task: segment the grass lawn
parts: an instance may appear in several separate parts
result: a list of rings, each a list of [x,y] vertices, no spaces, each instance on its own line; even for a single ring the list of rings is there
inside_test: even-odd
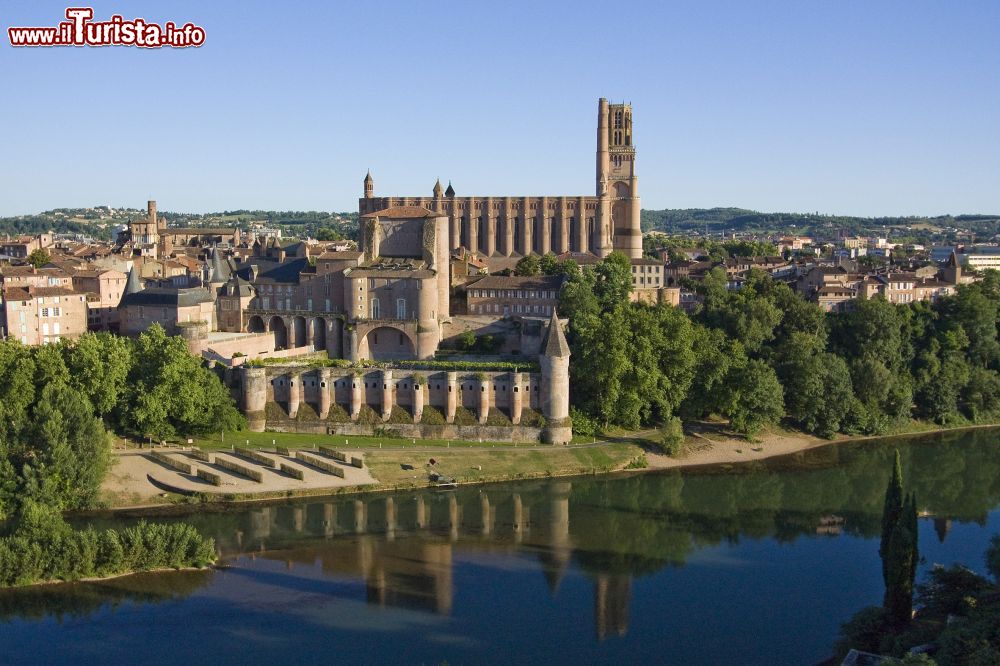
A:
[[[425,486],[428,480],[427,465],[432,456],[436,462],[434,470],[459,482],[493,481],[553,475],[586,474],[619,470],[644,455],[641,449],[629,443],[612,443],[599,447],[587,448],[555,447],[546,450],[528,451],[493,451],[477,447],[471,450],[427,453],[383,450],[366,452],[365,461],[375,478],[384,484]]]
[[[241,431],[225,433],[224,440],[219,434],[203,437],[194,438],[194,445],[204,449],[230,448],[232,445],[253,448],[270,448],[276,445],[291,448],[311,448],[316,445],[356,449],[395,449],[439,447],[443,449],[452,448],[489,448],[515,446],[509,442],[489,442],[402,438],[315,434]],[[538,444],[520,443],[517,446],[535,446]]]

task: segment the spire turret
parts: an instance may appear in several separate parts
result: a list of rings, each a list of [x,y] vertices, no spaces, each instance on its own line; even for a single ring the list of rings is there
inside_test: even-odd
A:
[[[556,358],[568,358],[571,354],[560,322],[554,308],[549,324],[547,336],[543,351],[544,356]]]
[[[129,272],[125,291],[123,295],[127,295],[139,292],[143,290],[143,286],[138,274],[137,266],[134,262]]]
[[[210,284],[222,284],[226,282],[230,273],[227,269],[228,267],[221,255],[217,247],[213,249],[210,266],[209,281]]]
[[[443,189],[439,179],[437,179],[433,189],[433,198],[441,198],[443,195]]]
[[[364,182],[364,198],[374,198],[374,186],[373,179],[369,169],[363,182]]]
[[[449,185],[445,191],[445,196],[451,198],[455,197],[455,191],[451,183],[451,181],[449,181]]]

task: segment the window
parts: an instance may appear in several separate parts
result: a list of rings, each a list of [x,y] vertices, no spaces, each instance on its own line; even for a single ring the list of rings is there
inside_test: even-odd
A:
[[[42,308],[40,312],[40,316],[43,317],[49,317],[49,308]]]
[[[401,320],[406,318],[406,302],[405,298],[401,298],[396,300],[396,318]]]
[[[373,319],[378,319],[380,316],[380,306],[378,297],[371,300],[370,311],[371,311],[370,318]],[[377,345],[377,336],[375,341]]]

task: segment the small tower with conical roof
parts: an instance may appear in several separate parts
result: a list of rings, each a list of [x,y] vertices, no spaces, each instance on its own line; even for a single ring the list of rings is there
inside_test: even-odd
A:
[[[455,191],[452,185],[451,181],[449,181],[449,185],[445,191],[445,196],[449,198],[454,198],[455,196]]]
[[[138,273],[138,267],[134,262],[129,272],[125,290],[123,296],[137,293],[143,290],[143,285]]]
[[[213,300],[216,299],[231,274],[226,263],[217,247],[212,250],[209,267],[208,284]]]
[[[366,175],[364,182],[364,198],[374,198],[374,186],[373,179],[371,175],[369,170]]]
[[[571,424],[569,416],[569,368],[570,350],[557,313],[553,310],[539,360],[541,368],[541,411],[547,422],[542,435],[550,443],[567,444],[572,438]]]
[[[443,189],[439,179],[437,179],[435,184],[433,188],[433,196],[435,199],[439,199],[443,197]]]

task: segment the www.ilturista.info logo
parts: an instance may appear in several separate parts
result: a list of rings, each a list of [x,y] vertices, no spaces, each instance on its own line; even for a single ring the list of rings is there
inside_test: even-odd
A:
[[[66,8],[65,15],[68,20],[61,22],[56,27],[8,27],[8,34],[11,45],[15,47],[90,46],[134,46],[146,48],[170,47],[174,48],[199,47],[205,42],[205,29],[189,22],[179,27],[173,22],[167,22],[163,25],[148,23],[141,17],[126,21],[121,15],[114,15],[107,21],[93,23],[94,9],[87,7]]]

